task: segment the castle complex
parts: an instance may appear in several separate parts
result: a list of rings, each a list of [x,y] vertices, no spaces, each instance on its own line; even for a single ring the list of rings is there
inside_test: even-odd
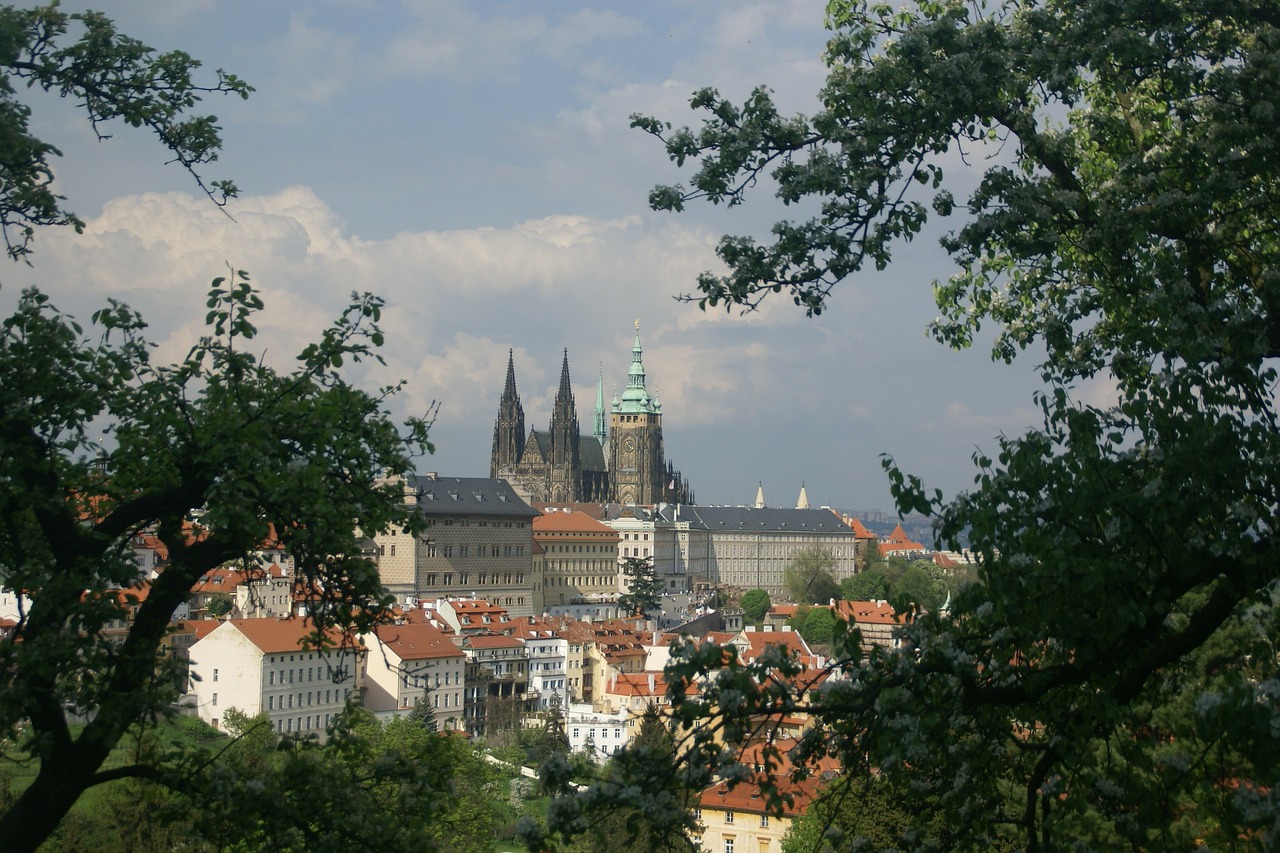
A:
[[[566,350],[548,432],[525,431],[524,416],[516,384],[513,352],[509,354],[508,368],[494,431],[490,477],[505,479],[528,501],[615,503],[627,505],[692,502],[692,494],[686,481],[664,456],[661,403],[647,393],[638,322],[625,392],[613,399],[606,418],[602,372],[598,380],[596,407],[591,435],[580,433]]]

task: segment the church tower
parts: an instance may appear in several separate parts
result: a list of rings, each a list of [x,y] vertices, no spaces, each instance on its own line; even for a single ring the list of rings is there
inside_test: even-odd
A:
[[[525,438],[524,415],[516,386],[513,356],[513,351],[509,350],[509,359],[504,390],[500,399],[498,415],[494,430],[490,476],[494,478],[509,476],[523,456]]]
[[[574,500],[579,491],[580,456],[579,451],[580,434],[575,401],[572,390],[566,348],[564,355],[559,386],[554,403],[550,427],[550,452],[548,460],[551,472],[550,494],[553,501]]]
[[[626,389],[620,399],[615,396],[610,415],[608,451],[611,493],[614,500],[623,504],[653,504],[664,500],[666,463],[661,428],[661,403],[650,396],[645,386],[646,381],[638,319],[635,325],[636,331]]]

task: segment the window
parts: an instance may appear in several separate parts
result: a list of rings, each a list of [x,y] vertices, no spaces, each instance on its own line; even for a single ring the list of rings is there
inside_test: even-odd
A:
[[[760,824],[761,828],[769,828],[769,819],[768,815],[760,815]]]
[[[730,825],[734,823],[734,812],[730,810],[726,812],[725,819],[725,824]]]
[[[219,678],[219,672],[218,668],[214,668],[212,674],[212,681],[217,682]]]
[[[735,847],[734,843],[735,839],[733,838],[724,838],[724,853],[734,853]],[[729,813],[731,816],[732,812]]]
[[[218,703],[218,695],[216,692],[212,694],[212,705],[217,707]]]
[[[390,556],[394,557],[395,556],[396,548],[395,544],[390,545]]]

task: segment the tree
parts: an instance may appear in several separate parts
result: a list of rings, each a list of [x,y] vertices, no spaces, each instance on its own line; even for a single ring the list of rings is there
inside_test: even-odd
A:
[[[231,596],[225,593],[215,593],[209,597],[206,607],[209,616],[214,617],[220,617],[225,615],[233,609],[234,605],[234,601]]]
[[[818,546],[803,549],[796,554],[784,569],[785,584],[789,595],[794,602],[805,604],[824,604],[839,596],[839,588],[831,574],[831,570],[835,565],[835,559],[831,552]]]
[[[424,418],[397,427],[385,411],[394,386],[369,395],[342,378],[343,362],[376,358],[382,302],[362,294],[288,372],[271,368],[248,350],[261,301],[242,271],[214,281],[208,303],[208,332],[178,365],[152,365],[141,318],[115,300],[92,317],[100,336],[95,341],[37,291],[28,291],[0,330],[0,586],[26,592],[30,601],[11,637],[0,642],[0,731],[40,763],[37,777],[0,819],[9,850],[32,850],[40,844],[85,789],[111,779],[161,777],[149,760],[101,770],[104,760],[127,730],[164,714],[176,697],[174,680],[158,654],[172,614],[204,572],[251,553],[272,535],[295,562],[300,582],[326,592],[326,606],[312,616],[315,644],[330,643],[330,628],[370,630],[391,602],[383,592],[376,566],[360,555],[356,531],[417,530],[422,522],[404,501],[401,486],[385,474],[408,470],[414,455],[430,449]],[[168,549],[170,560],[135,611],[122,645],[105,640],[100,629],[125,613],[118,589],[138,583],[130,537],[151,530]],[[94,710],[93,720],[77,731],[68,727],[64,710]],[[102,429],[114,445],[104,456],[96,439]]]
[[[689,839],[695,825],[692,811],[701,789],[690,785],[679,770],[676,743],[669,724],[657,707],[650,703],[641,717],[640,729],[632,742],[610,759],[601,778],[592,783],[581,796],[568,790],[570,766],[565,760],[553,767],[543,767],[543,785],[557,793],[547,811],[553,837],[547,837],[546,828],[527,820],[521,828],[522,839],[529,850],[564,849],[576,851],[616,850],[622,853],[648,853],[655,850],[693,852],[701,849]],[[582,838],[566,847],[555,847],[555,835],[566,841],[579,834]]]
[[[836,617],[830,608],[818,606],[809,609],[806,613],[803,621],[798,629],[801,635],[808,643],[825,645],[831,642],[834,635]]]
[[[832,288],[864,269],[884,270],[933,217],[954,223],[942,239],[956,270],[934,286],[940,314],[930,330],[946,346],[969,347],[983,325],[994,327],[993,358],[1009,362],[1027,349],[1041,353],[1040,428],[998,439],[995,454],[976,452],[974,488],[949,499],[885,461],[899,511],[934,514],[938,543],[955,549],[965,535],[980,561],[979,580],[954,597],[952,617],[922,614],[906,628],[912,653],[874,653],[865,661],[838,627],[834,641],[853,686],[826,694],[806,749],[838,752],[850,772],[871,767],[936,805],[965,834],[956,847],[983,847],[1015,832],[1030,850],[1123,837],[1138,848],[1173,843],[1175,825],[1204,809],[1223,816],[1211,837],[1275,844],[1277,766],[1252,757],[1274,755],[1279,721],[1271,688],[1277,663],[1222,644],[1210,682],[1195,674],[1194,661],[1255,607],[1271,613],[1279,570],[1280,432],[1274,387],[1280,347],[1280,155],[1273,122],[1280,93],[1280,10],[1269,1],[1180,0],[1163,3],[1040,0],[884,4],[836,0],[829,5],[828,77],[815,115],[782,117],[764,88],[737,105],[704,88],[691,101],[706,118],[696,130],[637,115],[632,123],[662,140],[675,163],[698,162],[689,186],[658,186],[649,198],[656,209],[679,210],[695,198],[736,206],[767,176],[781,200],[813,215],[775,225],[771,237],[725,236],[716,249],[727,271],[699,276],[699,306],[751,309],[778,292],[812,315],[823,311]],[[1226,758],[1214,771],[1185,753],[1164,765],[1169,743],[1152,724],[1188,692],[1199,745]],[[723,660],[692,648],[671,674],[691,679]],[[786,693],[764,684],[755,698],[786,705]]]
[[[409,851],[492,851],[495,833],[504,815],[494,771],[477,757],[465,738],[431,731],[404,716],[381,723],[359,706],[351,706],[334,722],[326,744],[299,738],[276,739],[265,716],[239,721],[240,738],[214,755],[198,754],[190,758],[210,764],[207,771],[189,777],[196,783],[186,787],[195,804],[197,834],[220,849],[265,849],[287,851],[342,851],[358,848]]]
[[[628,613],[645,614],[660,606],[663,589],[663,581],[657,574],[651,557],[626,557],[622,565],[622,569],[628,591],[620,597],[618,603],[621,610]]]
[[[52,159],[61,154],[54,146],[30,134],[31,108],[18,97],[19,87],[35,87],[76,101],[100,140],[105,139],[114,120],[151,130],[180,166],[189,171],[202,191],[220,205],[237,192],[230,181],[206,181],[197,170],[217,159],[221,144],[216,115],[190,115],[206,94],[234,94],[245,98],[253,89],[235,76],[218,69],[207,83],[196,78],[202,63],[179,51],[161,53],[120,33],[104,15],[94,12],[67,14],[52,4],[28,10],[0,6],[0,125],[6,142],[0,151],[0,228],[10,257],[26,257],[37,226],[70,225],[80,231],[84,222],[63,207],[63,197],[55,192]],[[80,33],[69,45],[65,38],[72,27]]]
[[[741,599],[740,605],[748,622],[759,625],[772,604],[768,594],[764,589],[753,589],[746,592]]]
[[[862,601],[887,600],[889,596],[891,585],[888,577],[884,569],[878,567],[867,569],[845,578],[840,583],[840,597],[845,600]]]

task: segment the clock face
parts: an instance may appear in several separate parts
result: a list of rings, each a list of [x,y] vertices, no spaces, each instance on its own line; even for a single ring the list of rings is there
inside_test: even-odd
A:
[[[627,436],[623,443],[623,450],[628,453],[634,452],[635,448],[635,440],[633,436]]]

